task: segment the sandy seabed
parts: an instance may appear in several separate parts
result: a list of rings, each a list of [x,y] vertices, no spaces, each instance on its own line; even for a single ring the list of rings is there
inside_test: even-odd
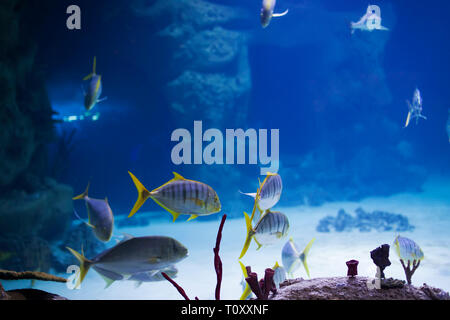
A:
[[[261,277],[265,268],[273,266],[277,260],[281,265],[281,250],[288,238],[292,237],[299,247],[303,248],[314,236],[316,240],[307,259],[312,278],[325,277],[345,276],[347,271],[345,262],[352,259],[359,260],[358,275],[373,277],[377,271],[370,257],[370,251],[382,244],[386,243],[391,245],[397,234],[396,232],[361,232],[357,231],[321,233],[316,231],[319,220],[328,215],[335,216],[341,208],[352,214],[356,208],[361,207],[366,211],[381,210],[405,215],[415,227],[414,231],[400,234],[416,241],[424,251],[425,257],[412,279],[416,287],[426,283],[450,292],[450,182],[431,178],[421,193],[409,194],[401,194],[390,197],[369,198],[359,202],[338,202],[326,204],[319,207],[287,207],[277,206],[276,210],[286,213],[290,221],[290,229],[288,237],[271,246],[264,247],[257,252],[254,241],[242,261]],[[115,230],[116,235],[122,232],[136,236],[153,235],[162,235],[174,237],[185,245],[189,250],[189,256],[176,265],[179,271],[176,281],[183,287],[190,298],[213,299],[216,282],[216,276],[213,264],[213,250],[220,221],[201,222],[201,217],[193,221],[177,223],[156,222],[146,227],[123,228]],[[144,283],[137,289],[132,281],[118,281],[105,290],[105,281],[91,268],[82,284],[81,289],[69,290],[63,283],[37,282],[35,288],[58,294],[71,299],[153,299],[168,300],[183,299],[168,281]],[[246,235],[244,219],[227,219],[224,227],[220,253],[223,265],[222,299],[239,299],[242,292],[241,282],[243,278],[238,259]],[[389,256],[392,264],[385,272],[387,277],[404,279],[404,272],[395,253],[392,249]],[[30,281],[9,281],[3,283],[6,290],[29,287]],[[306,271],[302,267],[295,272],[293,276],[306,278]],[[68,277],[67,273],[58,276]]]

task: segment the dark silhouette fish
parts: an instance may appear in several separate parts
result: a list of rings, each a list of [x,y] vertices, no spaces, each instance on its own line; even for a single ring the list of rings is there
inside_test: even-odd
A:
[[[114,222],[114,217],[111,209],[108,202],[107,198],[103,199],[93,199],[88,196],[89,183],[86,190],[81,194],[73,198],[73,200],[85,200],[86,205],[88,214],[88,220],[87,225],[92,228],[95,235],[100,241],[108,242],[111,238],[113,232]]]
[[[86,111],[93,109],[97,103],[101,102],[107,99],[107,97],[100,99],[102,91],[102,79],[101,75],[96,75],[96,57],[94,57],[93,72],[84,78],[82,79],[85,81],[90,79],[89,86],[88,84],[87,92],[85,92],[84,104]]]
[[[127,279],[136,274],[145,272],[158,271],[168,267],[187,257],[188,251],[186,247],[176,240],[172,238],[163,236],[148,236],[144,237],[137,237],[125,240],[120,242],[113,247],[108,249],[91,259],[87,259],[82,252],[81,254],[68,247],[67,248],[77,259],[80,263],[80,276],[77,280],[76,288],[80,285],[84,279],[89,269],[92,267],[98,271],[108,274],[111,279],[116,280]],[[123,277],[119,279],[114,279],[119,275]]]

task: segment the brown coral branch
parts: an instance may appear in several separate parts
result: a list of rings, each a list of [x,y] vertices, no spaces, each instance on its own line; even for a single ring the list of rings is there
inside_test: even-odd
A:
[[[407,282],[410,286],[412,283],[412,277],[415,271],[416,271],[420,264],[420,259],[418,262],[415,260],[413,262],[413,268],[411,271],[411,264],[409,260],[407,266],[405,266],[404,262],[401,258],[400,261],[404,270],[406,276]],[[417,262],[417,264],[415,263]]]
[[[67,279],[59,277],[49,274],[42,272],[35,272],[31,271],[19,272],[4,270],[0,270],[0,279],[3,280],[34,280],[49,281],[60,282],[64,283],[67,282]]]
[[[188,296],[186,294],[182,287],[180,286],[172,279],[165,273],[163,272],[161,272],[161,275],[173,285],[184,298],[186,300],[190,300]]]
[[[227,216],[228,215],[224,214],[221,221],[218,232],[216,240],[216,245],[214,249],[213,248],[214,254],[214,264],[216,272],[217,278],[217,282],[215,292],[215,296],[216,300],[220,300],[220,293],[222,278],[222,263],[219,254],[220,247],[220,243],[222,238],[222,233],[223,227]]]

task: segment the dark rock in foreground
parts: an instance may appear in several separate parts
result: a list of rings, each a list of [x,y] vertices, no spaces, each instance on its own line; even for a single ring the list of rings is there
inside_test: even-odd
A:
[[[425,284],[419,288],[411,285],[406,285],[401,288],[383,289],[370,289],[370,279],[366,277],[356,277],[352,278],[344,277],[335,277],[333,278],[319,278],[308,280],[298,279],[288,280],[282,283],[276,294],[270,297],[271,300],[450,300],[449,293],[437,288],[430,287]]]

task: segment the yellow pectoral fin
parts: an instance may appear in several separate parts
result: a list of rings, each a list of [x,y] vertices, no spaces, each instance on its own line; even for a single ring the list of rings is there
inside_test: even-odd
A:
[[[188,220],[187,221],[193,220],[194,219],[198,217],[198,215],[192,214]]]
[[[101,75],[100,77],[99,75],[98,80],[96,84],[96,88],[95,92],[98,92],[101,84]]]
[[[154,198],[152,198],[155,202],[170,213],[172,214],[173,218],[173,222],[175,222],[178,217],[179,217],[180,213],[178,213],[170,209],[165,206],[160,202]]]
[[[91,74],[90,74],[83,78],[83,82],[84,81],[91,79],[93,76],[92,72]]]
[[[205,205],[205,201],[200,199],[190,199],[193,200],[196,205],[200,207],[204,207]]]

